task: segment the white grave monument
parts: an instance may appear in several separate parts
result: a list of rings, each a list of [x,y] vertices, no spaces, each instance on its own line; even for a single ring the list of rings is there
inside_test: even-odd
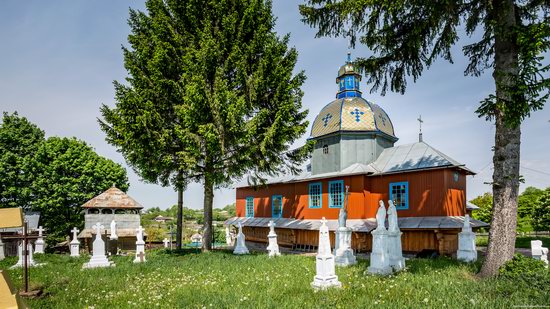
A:
[[[112,220],[110,226],[110,231],[111,235],[110,236],[110,240],[118,240],[118,236],[116,232],[116,224],[115,220]]]
[[[29,241],[27,244],[27,266],[29,267],[42,265],[35,262],[33,258],[33,249],[32,245]],[[19,241],[18,252],[18,262],[10,268],[24,267],[23,266],[24,261],[23,256],[23,241]]]
[[[110,262],[107,258],[105,248],[105,244],[102,238],[101,231],[104,227],[100,223],[96,223],[93,227],[95,231],[95,239],[92,244],[93,248],[93,254],[89,262],[84,264],[82,268],[88,268],[105,267],[114,266],[114,263]]]
[[[136,243],[136,254],[135,258],[133,262],[136,263],[145,262],[145,242],[143,239],[143,233],[144,229],[140,225],[136,230],[136,236],[137,240]]]
[[[2,241],[1,234],[0,237],[0,261],[4,259],[5,259],[4,244]]]
[[[236,245],[234,249],[233,254],[237,254],[241,255],[250,253],[246,246],[245,241],[245,236],[242,232],[242,226],[240,222],[238,224],[238,233],[236,241]]]
[[[385,226],[386,216],[386,209],[384,204],[381,199],[379,202],[379,208],[376,215],[377,224],[377,228],[371,232],[372,236],[372,251],[370,255],[370,265],[367,270],[369,274],[378,274],[385,275],[391,273],[392,269],[390,266],[388,247],[388,231]]]
[[[164,248],[168,248],[170,243],[170,241],[166,238],[163,239]]]
[[[340,209],[338,222],[339,226],[336,232],[336,238],[335,247],[338,247],[335,251],[335,264],[338,266],[347,266],[352,265],[357,263],[356,258],[351,247],[351,243],[352,229],[346,226],[347,218],[347,201],[349,186],[346,186],[346,196],[345,200],[344,207]]]
[[[35,243],[35,252],[33,253],[38,253],[43,254],[44,252],[45,247],[45,243],[43,238],[43,234],[44,230],[42,226],[39,226],[39,228],[37,230],[39,234],[37,239]]]
[[[233,240],[231,234],[229,225],[228,224],[225,228],[225,234],[226,242],[227,246],[231,246],[233,244]]]
[[[281,255],[279,249],[279,247],[277,241],[277,236],[274,229],[275,225],[275,223],[271,219],[268,225],[270,227],[270,231],[268,235],[268,239],[269,243],[267,248],[268,252],[268,256],[271,257],[279,256]]]
[[[540,240],[532,240],[531,243],[531,247],[532,257],[535,259],[545,262],[547,268],[548,266],[548,248],[542,247],[542,241]]]
[[[326,224],[327,220],[323,217],[321,221],[321,226],[319,230],[319,238],[318,253],[316,256],[316,274],[311,285],[314,289],[325,289],[333,287],[341,287],[341,284],[338,280],[338,278],[335,273],[335,263],[331,248],[329,234],[329,230]]]
[[[387,213],[388,217],[388,230],[387,235],[389,262],[389,266],[395,271],[402,271],[405,267],[405,260],[403,257],[402,250],[401,237],[402,233],[398,226],[398,221],[397,210],[392,200],[388,200],[389,205]]]
[[[73,257],[78,257],[80,256],[79,251],[79,247],[80,243],[78,239],[77,238],[77,234],[79,231],[75,226],[71,231],[73,234],[73,238],[70,243],[70,256]]]
[[[464,218],[464,222],[462,230],[458,235],[459,245],[458,243],[457,259],[466,262],[473,262],[477,260],[476,241],[476,236],[472,229],[470,225],[470,218],[467,213]]]

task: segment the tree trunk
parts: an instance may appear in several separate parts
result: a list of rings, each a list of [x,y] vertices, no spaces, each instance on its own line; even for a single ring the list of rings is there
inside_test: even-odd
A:
[[[495,67],[493,75],[496,87],[497,106],[495,112],[496,127],[495,132],[495,141],[493,161],[494,166],[493,181],[493,218],[491,222],[487,252],[480,274],[481,277],[491,277],[497,275],[500,267],[507,261],[512,259],[515,249],[517,217],[518,191],[519,191],[520,143],[521,132],[520,125],[514,127],[505,122],[505,114],[506,110],[502,108],[505,104],[513,104],[510,91],[515,85],[515,78],[518,74],[518,48],[513,29],[516,25],[516,15],[513,1],[509,0],[503,1],[493,0],[496,21],[495,30]]]
[[[180,184],[179,186],[178,184],[178,193],[177,214],[177,218],[176,239],[176,249],[181,249],[182,247],[182,243],[183,221],[183,189]]]
[[[213,191],[213,183],[210,175],[206,172],[204,183],[204,201],[203,205],[204,209],[204,225],[202,251],[205,252],[210,251],[212,248],[213,237],[212,222],[212,212],[214,192]]]

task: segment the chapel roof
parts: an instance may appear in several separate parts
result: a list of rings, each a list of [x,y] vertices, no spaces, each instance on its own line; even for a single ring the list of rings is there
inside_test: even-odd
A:
[[[114,186],[97,196],[91,199],[82,205],[83,208],[113,208],[136,209],[141,209],[144,207],[128,195],[119,189]]]
[[[373,162],[369,164],[355,163],[339,171],[312,175],[310,171],[297,175],[286,175],[282,177],[268,179],[267,184],[286,183],[302,182],[320,179],[357,175],[375,176],[389,174],[411,172],[423,170],[446,168],[454,168],[459,169],[470,175],[476,175],[463,164],[455,160],[424,142],[417,142],[415,143],[397,146],[384,149],[380,156]],[[249,187],[249,184],[240,184],[235,187]]]
[[[274,221],[276,228],[298,229],[305,230],[319,230],[321,224],[319,219],[274,218],[250,217],[232,217],[225,221],[223,225],[236,225],[240,222],[242,226],[259,227],[267,227],[270,220]],[[398,217],[398,225],[400,229],[461,229],[464,224],[464,216],[431,216],[429,217]],[[355,232],[369,232],[373,230],[378,226],[375,218],[369,218],[367,219],[348,219],[345,225],[351,228]],[[470,218],[470,224],[473,228],[486,227],[490,225],[482,221]],[[335,231],[339,228],[338,220],[327,220],[327,225],[330,231]]]

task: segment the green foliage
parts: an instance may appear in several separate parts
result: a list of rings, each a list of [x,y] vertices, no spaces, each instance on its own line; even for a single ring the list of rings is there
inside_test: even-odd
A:
[[[528,187],[519,195],[518,202],[518,226],[517,230],[521,232],[526,232],[533,231],[532,223],[533,217],[532,219],[534,209],[536,208],[539,203],[539,199],[544,192],[545,191],[534,187]]]
[[[147,13],[130,10],[129,24],[132,32],[128,37],[130,48],[123,48],[125,66],[129,74],[126,85],[115,81],[116,103],[114,109],[104,105],[101,109],[104,119],[99,121],[109,143],[116,146],[139,175],[148,181],[182,188],[191,181],[203,182],[205,189],[205,220],[210,231],[213,194],[213,188],[225,185],[249,172],[259,177],[265,174],[274,174],[288,170],[297,173],[299,165],[309,153],[311,145],[290,151],[289,146],[307,130],[306,111],[301,111],[302,85],[305,79],[304,73],[292,74],[298,57],[296,50],[288,47],[289,36],[279,38],[274,31],[275,19],[272,14],[270,1],[262,0],[238,1],[172,1],[150,0],[146,3]]]
[[[51,244],[65,240],[73,226],[83,229],[83,217],[80,206],[93,197],[115,184],[120,189],[125,191],[129,188],[125,169],[112,161],[97,155],[92,148],[85,143],[74,138],[51,137],[45,140],[43,131],[23,117],[19,117],[17,113],[10,115],[4,114],[3,121],[0,127],[0,207],[21,207],[41,212],[40,224],[45,227],[48,235],[46,241]]]
[[[315,256],[286,255],[276,258],[270,258],[265,254],[255,254],[244,256],[236,256],[226,251],[198,254],[198,250],[183,250],[176,254],[169,254],[167,250],[147,250],[147,264],[132,264],[133,256],[112,256],[116,266],[108,269],[81,270],[82,264],[89,260],[89,255],[74,259],[66,255],[47,255],[35,256],[36,261],[47,263],[41,267],[33,268],[30,274],[31,284],[42,286],[45,292],[42,297],[25,300],[31,308],[153,308],[157,307],[174,308],[337,308],[369,308],[373,307],[392,308],[464,308],[465,304],[474,308],[508,308],[515,305],[545,306],[550,302],[548,286],[518,284],[517,280],[503,278],[484,280],[475,278],[474,273],[478,266],[464,264],[448,258],[429,259],[411,259],[407,261],[407,271],[392,276],[384,277],[364,275],[369,262],[360,258],[358,265],[336,269],[336,273],[343,285],[343,289],[333,289],[317,293],[309,286],[315,274]],[[17,289],[21,287],[21,269],[9,269],[17,260],[13,257],[0,261],[0,268],[7,271]]]
[[[17,113],[9,115],[4,111],[0,131],[0,208],[11,207],[20,207],[28,209],[32,200],[33,193],[31,189],[31,185],[34,176],[30,165],[36,152],[41,144],[44,140],[44,132],[35,125],[30,122],[24,117],[19,117]]]
[[[515,254],[512,260],[505,263],[499,270],[499,274],[506,277],[515,278],[524,276],[528,277],[540,273],[546,273],[548,272],[545,267],[545,262],[528,257],[521,254]]]
[[[226,211],[229,218],[231,217],[235,217],[236,215],[236,204],[234,203],[227,205],[222,209],[225,211]]]
[[[550,188],[547,188],[541,195],[533,211],[533,216],[532,225],[536,231],[550,231]]]
[[[487,223],[490,223],[492,219],[493,195],[489,193],[485,193],[481,196],[479,196],[469,202],[481,208],[472,212],[472,217],[475,219],[480,220]]]
[[[357,39],[375,53],[371,57],[357,59],[356,66],[368,75],[368,85],[373,85],[373,91],[380,89],[383,94],[388,90],[404,93],[407,84],[406,78],[411,75],[414,81],[440,57],[452,63],[451,47],[459,42],[459,30],[464,24],[467,36],[471,36],[481,30],[480,40],[463,47],[464,54],[471,60],[465,71],[466,75],[478,76],[490,67],[500,71],[494,74],[495,80],[502,78],[513,83],[499,85],[499,99],[494,94],[482,101],[477,113],[492,120],[497,110],[501,112],[506,123],[516,127],[532,111],[541,110],[550,93],[549,65],[543,63],[543,57],[550,47],[550,29],[547,3],[539,1],[513,1],[512,8],[515,12],[512,23],[503,17],[508,9],[505,5],[493,5],[485,1],[433,1],[419,2],[388,0],[369,1],[345,0],[336,2],[329,0],[308,0],[306,5],[301,5],[300,9],[304,22],[318,29],[317,36],[343,36],[349,38],[353,47]],[[515,61],[507,63],[507,68],[495,67],[494,55],[505,45],[495,45],[495,37],[510,40],[507,52],[515,52]]]
[[[124,191],[128,189],[128,181],[125,169],[117,163],[96,154],[92,148],[85,143],[74,138],[49,137],[38,149],[32,163],[32,172],[34,176],[32,187],[33,196],[32,209],[41,212],[41,224],[46,228],[48,235],[47,241],[51,243],[64,240],[72,227],[76,226],[82,229],[84,221],[80,206],[90,199],[106,190],[113,185]]]

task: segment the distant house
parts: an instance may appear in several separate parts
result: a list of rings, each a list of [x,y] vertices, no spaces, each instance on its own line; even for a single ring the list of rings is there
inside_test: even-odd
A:
[[[141,220],[140,213],[143,206],[119,189],[113,186],[104,192],[81,205],[85,212],[84,218],[85,220],[85,226],[77,238],[83,238],[88,249],[92,248],[91,244],[95,236],[95,232],[93,227],[96,223],[100,223],[104,228],[102,234],[106,240],[111,234],[110,225],[113,220],[116,222],[116,233],[118,237],[118,248],[125,250],[135,250],[136,230],[141,224]]]
[[[196,233],[191,236],[191,242],[195,244],[202,244],[202,240],[203,238],[201,234]]]
[[[156,217],[155,216],[154,221],[155,221],[159,223],[165,223],[169,221],[173,221],[175,219],[171,217],[165,217],[160,215]]]

